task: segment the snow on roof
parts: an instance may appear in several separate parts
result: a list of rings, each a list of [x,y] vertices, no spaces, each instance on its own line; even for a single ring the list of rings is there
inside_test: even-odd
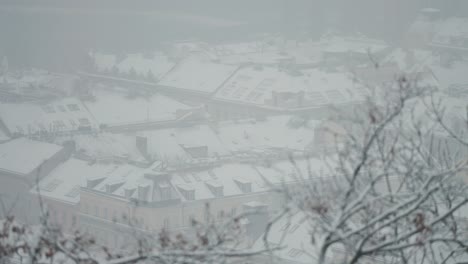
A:
[[[0,144],[0,171],[8,172],[25,175],[30,173],[39,167],[42,163],[50,158],[63,149],[58,145],[36,141],[25,138],[19,138]]]
[[[148,138],[148,153],[158,159],[170,161],[179,160],[191,160],[195,158],[183,148],[186,146],[198,147],[207,147],[207,157],[221,157],[259,150],[263,151],[272,150],[294,150],[303,151],[309,147],[314,142],[314,131],[319,122],[317,121],[305,121],[305,125],[294,129],[290,124],[291,116],[277,116],[271,117],[264,121],[257,121],[249,120],[233,122],[221,122],[212,127],[205,125],[179,128],[161,129],[139,133],[139,135]],[[194,146],[193,138],[197,139]]]
[[[295,128],[290,124],[292,116],[275,116],[263,121],[248,120],[232,122],[227,121],[221,122],[216,125],[197,125],[186,127],[164,128],[124,134],[101,133],[97,135],[75,135],[73,138],[76,143],[77,151],[91,157],[100,158],[120,157],[139,162],[146,162],[144,158],[136,146],[136,137],[147,137],[148,155],[154,159],[163,160],[172,164],[183,162],[231,157],[235,155],[258,151],[262,152],[290,150],[305,151],[314,141],[314,130],[320,121],[305,121],[302,126]],[[197,153],[190,152],[195,148],[207,148]]]
[[[98,170],[96,170],[94,166],[85,161],[73,158],[71,158],[58,166],[39,182],[39,187],[40,195],[43,197],[69,203],[76,204],[80,201],[80,186],[85,184],[85,180],[84,175],[90,176],[94,175],[98,175]],[[31,189],[31,193],[38,193],[37,187]]]
[[[318,121],[308,121],[304,126],[297,128],[292,128],[289,124],[292,116],[277,116],[266,119],[268,120],[257,122],[222,122],[217,126],[218,136],[223,145],[232,152],[243,152],[255,149],[270,149],[274,148],[296,150],[304,150],[313,142],[314,136],[314,128],[318,125]]]
[[[135,196],[127,197],[125,193],[125,189],[134,189],[139,187],[137,186],[148,186],[153,187],[153,180],[145,178],[145,171],[149,170],[141,168],[128,164],[110,164],[106,165],[102,164],[96,164],[100,170],[105,169],[105,172],[100,175],[104,179],[97,184],[98,185],[92,187],[93,190],[101,192],[115,195],[124,198],[135,198]],[[133,193],[134,196],[138,193]]]
[[[150,155],[158,159],[165,160],[186,160],[196,158],[184,149],[190,147],[207,147],[207,157],[225,156],[229,153],[212,129],[206,125],[199,125],[197,126],[175,128],[161,129],[150,131],[146,131],[139,134],[141,136],[148,137],[148,151]]]
[[[90,157],[98,159],[105,159],[107,158],[112,159],[113,157],[122,158],[138,162],[146,163],[146,160],[138,150],[135,144],[135,138],[133,137],[122,134],[106,133],[100,133],[96,135],[85,134],[81,135],[76,135],[72,138],[76,144],[76,148],[79,153],[82,153]],[[68,141],[68,138],[64,139]]]
[[[193,199],[187,199],[182,192],[180,196],[184,200],[197,200],[214,199],[219,195],[209,187],[222,187],[222,196],[226,197],[252,193],[258,193],[270,191],[271,185],[278,184],[296,182],[297,178],[292,172],[296,171],[293,164],[288,161],[282,161],[264,165],[255,165],[239,163],[231,163],[225,164],[209,169],[199,171],[175,172],[171,178],[171,183],[176,187],[180,186],[185,189],[195,190]],[[296,162],[304,173],[305,179],[309,178],[305,170],[307,162],[302,159]],[[318,170],[324,164],[318,160],[310,160],[312,170]],[[244,189],[243,185],[246,184],[250,187]],[[264,180],[267,179],[268,183]]]
[[[139,187],[148,188],[149,194],[151,194],[162,186],[170,187],[175,191],[170,197],[179,197],[184,201],[212,199],[222,196],[226,197],[252,193],[260,193],[269,191],[272,184],[278,184],[295,182],[298,178],[291,172],[295,171],[292,163],[285,161],[264,165],[255,165],[240,163],[229,163],[210,168],[201,168],[197,170],[186,171],[186,170],[165,171],[158,162],[146,169],[127,164],[105,164],[95,163],[91,168],[97,172],[81,173],[85,177],[82,186],[92,190],[117,196],[124,199],[138,198]],[[311,170],[319,171],[324,164],[319,160],[309,160]],[[305,176],[305,180],[310,177],[306,174],[306,162],[299,159],[296,163]],[[169,177],[157,180],[153,179],[159,172]],[[159,197],[151,196],[144,198],[148,201],[158,201]],[[95,185],[86,186],[88,180],[97,180]],[[193,191],[193,197],[187,197],[186,191]],[[317,171],[312,177],[319,175]],[[267,178],[269,183],[264,182]]]
[[[227,65],[213,62],[208,59],[201,56],[190,56],[177,64],[173,69],[163,76],[159,83],[161,85],[178,89],[186,90],[203,93],[214,93],[218,87],[234,73],[237,68],[236,66]]]
[[[85,105],[94,116],[100,124],[104,124],[109,126],[130,125],[157,122],[178,120],[177,110],[188,110],[193,108],[166,96],[158,94],[146,97],[126,98],[124,94],[119,94],[113,91],[107,91],[99,89],[94,91],[96,99],[95,101],[89,101],[85,102]]]
[[[275,107],[273,96],[273,92],[286,92],[295,93],[304,92],[304,95],[297,99],[302,101],[302,103],[291,103],[291,108],[322,105],[334,103],[343,103],[351,100],[362,99],[359,94],[355,92],[356,83],[347,73],[330,73],[316,69],[311,69],[302,71],[295,74],[286,72],[274,67],[266,67],[260,68],[250,67],[246,67],[236,72],[218,91],[214,97],[215,99],[232,101],[266,107]]]
[[[171,61],[168,57],[161,53],[154,53],[150,57],[146,57],[142,54],[130,54],[124,59],[118,63],[117,67],[119,71],[128,74],[131,70],[133,68],[137,74],[146,77],[150,71],[155,78],[159,79],[165,74],[170,71],[173,66],[174,68],[175,62]]]
[[[96,122],[87,110],[79,100],[74,98],[65,98],[63,99],[54,101],[47,103],[20,103],[16,104],[10,103],[0,103],[0,118],[8,129],[12,134],[16,133],[24,135],[37,133],[42,131],[53,132],[60,132],[73,131],[83,127],[88,127],[97,128]]]

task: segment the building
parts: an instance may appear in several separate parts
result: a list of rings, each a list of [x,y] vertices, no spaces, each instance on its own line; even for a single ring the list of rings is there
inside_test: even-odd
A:
[[[215,62],[208,55],[202,54],[194,54],[182,60],[170,71],[162,77],[158,84],[158,89],[166,93],[187,99],[206,98],[215,93],[220,86],[231,76],[234,74],[238,67],[237,66],[222,64]]]
[[[34,69],[26,71],[16,71],[14,72],[4,71],[3,75],[0,79],[0,102],[12,103],[13,102],[21,102],[56,99],[68,96],[73,92],[77,82],[77,78],[74,75],[56,74],[41,70]]]
[[[25,136],[37,138],[44,138],[59,135],[72,134],[89,133],[98,130],[98,125],[93,116],[89,113],[84,105],[76,98],[69,97],[63,99],[46,102],[28,103],[0,103],[0,127],[2,127],[8,132],[8,136]]]
[[[168,126],[183,122],[186,123],[193,121],[203,120],[205,116],[204,108],[200,106],[190,106],[166,96],[159,94],[151,94],[144,96],[132,93],[118,87],[108,88],[110,87],[101,87],[92,91],[93,99],[84,101],[85,106],[96,119],[101,129],[108,131],[123,131],[140,130]]]
[[[118,161],[133,164],[142,167],[146,167],[153,162],[158,160],[175,167],[190,167],[194,165],[218,163],[264,158],[281,159],[286,158],[291,152],[300,155],[318,155],[320,149],[326,146],[332,147],[334,143],[323,137],[323,132],[317,133],[322,126],[321,122],[298,116],[271,116],[262,121],[249,119],[233,121],[209,122],[205,124],[197,124],[130,132],[123,134],[105,132],[94,135],[77,135],[58,138],[55,142],[63,142],[71,140],[75,143],[77,151],[76,155],[83,159],[99,161]]]
[[[2,195],[2,200],[7,207],[12,207],[12,213],[20,219],[29,223],[37,221],[40,211],[40,209],[36,199],[30,199],[29,191],[38,181],[47,175],[62,162],[68,158],[73,150],[73,146],[69,145],[64,147],[57,145],[32,140],[25,138],[17,138],[0,144],[0,178],[2,183],[0,187],[0,192]]]
[[[366,94],[366,89],[358,83],[348,74],[340,72],[328,72],[317,68],[313,69],[299,70],[294,71],[275,67],[249,66],[240,69],[228,80],[224,83],[214,95],[208,106],[208,111],[217,119],[236,119],[249,117],[258,118],[271,115],[308,113],[313,118],[318,119],[326,117],[332,107],[343,108],[350,108],[362,102]]]
[[[96,171],[88,161],[80,160],[75,158],[71,158],[59,164],[43,178],[39,182],[35,187],[30,190],[31,194],[37,199],[41,199],[48,214],[50,223],[60,227],[62,231],[68,234],[72,234],[79,229],[79,214],[80,186],[82,185],[83,175],[91,176]]]
[[[209,167],[192,168],[188,170],[180,169],[165,169],[163,163],[157,163],[149,169],[136,168],[125,164],[117,165],[107,165],[107,172],[99,175],[94,173],[85,179],[85,184],[81,189],[80,199],[81,227],[96,235],[105,243],[117,246],[131,239],[130,232],[158,232],[163,228],[173,230],[184,229],[190,226],[192,220],[203,221],[208,217],[219,219],[240,213],[256,204],[271,210],[281,205],[279,198],[270,193],[271,187],[277,184],[288,184],[297,182],[297,177],[318,177],[320,168],[324,164],[319,160],[312,159],[306,162],[297,162],[301,175],[297,175],[298,171],[289,161],[281,161],[259,165],[255,165],[251,163],[232,163]],[[312,174],[307,173],[307,166],[313,170]],[[104,165],[95,164],[99,169]]]

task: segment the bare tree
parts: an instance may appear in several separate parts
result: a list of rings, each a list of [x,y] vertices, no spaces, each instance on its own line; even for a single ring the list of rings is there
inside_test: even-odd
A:
[[[131,246],[124,251],[120,251],[99,245],[91,235],[77,231],[72,235],[65,235],[61,232],[59,227],[52,225],[45,216],[38,226],[26,226],[19,223],[12,216],[0,221],[0,261],[7,263],[12,259],[16,259],[21,263],[101,263],[116,264],[137,263],[147,261],[155,263],[223,263],[241,260],[266,252],[266,250],[252,251],[243,242],[244,232],[242,221],[245,215],[236,217],[227,217],[221,222],[210,216],[205,222],[192,221],[191,228],[182,232],[170,232],[163,229],[157,234],[135,232],[135,242],[128,241]]]
[[[371,97],[351,115],[340,114],[340,119],[349,133],[336,137],[336,155],[327,158],[327,172],[321,177],[327,179],[321,185],[312,180],[315,176],[301,174],[299,169],[298,185],[276,187],[277,191],[285,196],[285,212],[301,212],[307,215],[307,222],[311,227],[312,243],[316,243],[317,252],[307,252],[317,257],[318,264],[331,263],[337,256],[337,252],[342,252],[341,256],[343,263],[361,263],[371,257],[377,257],[388,263],[455,263],[459,259],[467,260],[468,241],[463,233],[463,222],[455,216],[468,203],[467,188],[461,176],[466,171],[467,159],[453,155],[445,155],[443,160],[434,157],[428,146],[427,141],[437,128],[443,127],[447,135],[457,139],[460,144],[468,145],[445,125],[444,120],[443,109],[433,101],[435,90],[419,85],[416,78],[411,80],[406,77],[401,77],[393,84],[383,89],[383,101]],[[268,243],[268,231],[263,240]]]

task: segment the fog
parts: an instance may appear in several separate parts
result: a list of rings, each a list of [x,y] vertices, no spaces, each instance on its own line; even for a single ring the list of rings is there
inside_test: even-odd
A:
[[[0,263],[266,263],[466,263],[468,244],[466,235],[468,179],[468,1],[458,0],[147,0],[38,0],[0,0]]]
[[[78,1],[41,1],[36,3],[29,1],[4,1],[1,6],[0,29],[2,40],[0,47],[0,54],[8,55],[11,66],[29,66],[50,68],[55,70],[64,69],[71,71],[80,66],[80,58],[90,49],[101,49],[122,52],[131,52],[152,49],[163,41],[189,39],[220,41],[251,39],[256,35],[268,32],[284,32],[291,35],[298,31],[307,30],[317,38],[328,29],[333,28],[347,32],[358,32],[392,41],[400,41],[402,35],[414,19],[420,9],[432,4],[442,9],[444,14],[456,14],[466,12],[466,8],[457,8],[457,1],[451,1],[443,6],[441,1],[425,1],[421,0],[405,1],[379,1],[363,0],[350,2],[344,1],[295,0],[291,1],[276,0],[236,1],[215,1],[204,0],[195,2],[187,1],[138,1],[132,4],[125,1]],[[244,24],[232,30],[226,31],[222,25],[216,26],[217,19],[221,25],[228,21]]]

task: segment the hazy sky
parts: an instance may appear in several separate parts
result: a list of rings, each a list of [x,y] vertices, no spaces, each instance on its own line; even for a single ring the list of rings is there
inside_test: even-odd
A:
[[[178,39],[197,39],[218,41],[247,38],[259,33],[268,32],[283,32],[293,37],[296,32],[306,30],[318,36],[330,28],[336,28],[348,32],[359,32],[397,42],[422,7],[431,6],[440,7],[444,13],[453,13],[459,10],[468,12],[468,8],[460,8],[461,4],[468,2],[459,0],[357,0],[353,1],[339,0],[202,0],[195,1],[185,0],[158,1],[150,0],[125,1],[121,0],[85,1],[56,0],[32,1],[28,0],[0,0],[0,32],[2,40],[0,44],[0,55],[7,55],[12,67],[34,66],[47,68],[72,70],[78,67],[84,54],[91,49],[118,52],[128,52],[153,49],[162,41]],[[239,27],[224,27],[232,22],[242,22]]]

